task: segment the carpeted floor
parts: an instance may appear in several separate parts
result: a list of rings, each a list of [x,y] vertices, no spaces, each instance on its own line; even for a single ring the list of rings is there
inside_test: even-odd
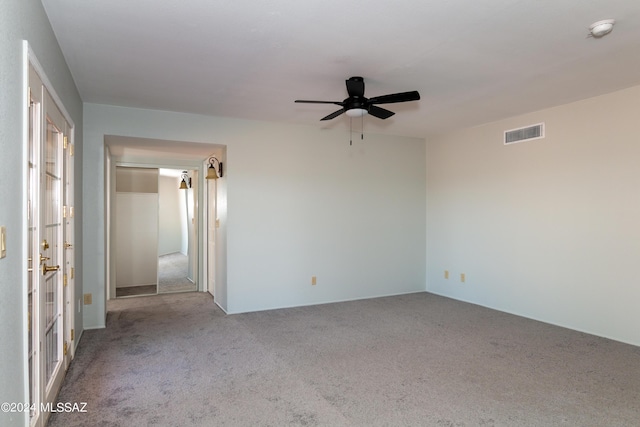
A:
[[[640,423],[640,348],[526,319],[426,293],[226,316],[206,293],[183,293],[110,301],[106,329],[85,331],[60,393],[59,402],[87,402],[87,413],[53,413],[49,426],[286,426],[634,426]]]

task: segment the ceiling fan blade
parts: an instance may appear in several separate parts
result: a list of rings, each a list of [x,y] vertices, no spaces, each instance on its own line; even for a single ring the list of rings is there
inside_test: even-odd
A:
[[[329,120],[334,118],[344,113],[345,111],[345,109],[343,108],[341,109],[336,111],[322,118],[321,121]]]
[[[395,103],[402,102],[415,101],[420,99],[420,94],[416,91],[412,91],[408,92],[405,92],[374,97],[369,99],[369,104],[380,104]]]
[[[395,113],[393,112],[374,105],[371,105],[368,111],[369,114],[375,117],[382,119],[386,119],[394,115]]]
[[[304,103],[323,104],[333,104],[343,106],[344,104],[343,102],[331,101],[327,101],[307,100],[296,100],[293,102],[298,103]]]
[[[346,82],[347,91],[350,97],[352,96],[363,97],[365,88],[364,81],[362,77],[350,77]]]

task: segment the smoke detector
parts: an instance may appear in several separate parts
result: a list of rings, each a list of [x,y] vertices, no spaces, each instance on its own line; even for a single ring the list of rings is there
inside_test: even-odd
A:
[[[615,21],[614,19],[607,19],[605,20],[598,21],[592,24],[589,28],[591,35],[596,38],[600,38],[608,34],[612,31]]]

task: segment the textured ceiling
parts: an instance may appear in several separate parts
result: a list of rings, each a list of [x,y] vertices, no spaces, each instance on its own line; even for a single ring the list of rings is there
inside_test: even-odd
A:
[[[328,122],[318,120],[338,108],[331,105],[294,104],[295,99],[343,100],[346,96],[345,79],[351,76],[364,76],[367,97],[418,89],[421,101],[383,106],[397,113],[387,120],[365,117],[365,131],[419,137],[470,126],[581,99],[640,84],[640,0],[438,0],[391,1],[373,0],[252,0],[217,1],[213,0],[114,0],[104,1],[42,0],[83,100],[87,102],[316,126],[320,128],[349,129],[349,118],[344,115]],[[601,39],[587,38],[589,24],[609,17],[618,20],[612,33]]]

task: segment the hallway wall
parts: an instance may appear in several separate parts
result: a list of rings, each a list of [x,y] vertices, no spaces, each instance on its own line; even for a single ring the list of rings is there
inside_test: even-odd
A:
[[[160,256],[177,252],[182,252],[182,224],[180,210],[184,203],[184,194],[179,191],[180,178],[159,175],[159,232],[158,253]]]

